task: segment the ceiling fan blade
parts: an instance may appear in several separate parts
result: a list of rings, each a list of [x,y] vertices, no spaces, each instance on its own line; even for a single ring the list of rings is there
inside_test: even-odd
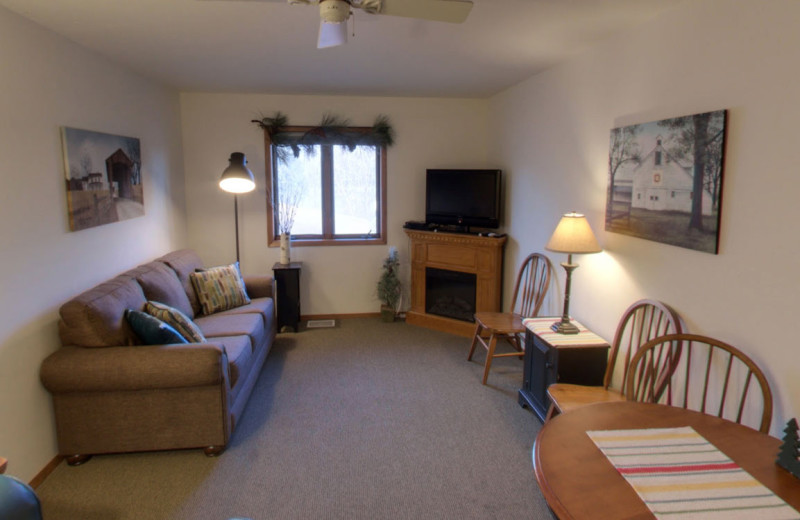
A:
[[[380,14],[421,19],[454,23],[461,23],[465,21],[474,3],[469,0],[384,0],[382,9]]]
[[[324,48],[337,46],[347,43],[347,22],[337,23],[327,23],[321,20],[317,48]]]

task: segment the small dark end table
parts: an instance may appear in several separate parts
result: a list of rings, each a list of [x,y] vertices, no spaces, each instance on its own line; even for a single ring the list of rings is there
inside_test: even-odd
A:
[[[288,264],[283,264],[276,262],[272,267],[274,275],[276,286],[277,328],[278,332],[297,332],[300,320],[300,275],[302,266],[302,262],[292,262]]]
[[[518,401],[521,406],[531,408],[543,423],[550,404],[547,389],[550,385],[557,382],[595,386],[602,386],[607,363],[608,350],[610,346],[606,341],[573,319],[572,323],[579,327],[579,334],[558,334],[549,327],[561,317],[526,318],[522,323],[526,326],[523,371],[523,385],[518,394]]]

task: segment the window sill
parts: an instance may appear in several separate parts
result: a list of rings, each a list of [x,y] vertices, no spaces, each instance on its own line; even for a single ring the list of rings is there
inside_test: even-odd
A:
[[[291,239],[291,248],[300,247],[329,246],[373,245],[385,245],[388,241],[383,237],[378,237],[365,239],[359,238],[318,239]],[[268,243],[268,247],[280,247],[280,239],[274,239]]]

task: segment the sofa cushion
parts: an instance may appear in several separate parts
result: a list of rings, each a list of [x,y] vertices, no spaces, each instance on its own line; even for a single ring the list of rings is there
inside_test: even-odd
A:
[[[60,310],[59,333],[62,344],[87,347],[101,347],[135,345],[139,343],[139,339],[125,319],[124,314],[127,309],[142,309],[146,301],[142,289],[134,279],[126,275],[120,275],[81,294],[61,306]]]
[[[208,315],[250,303],[250,299],[247,294],[238,267],[238,263],[229,265],[209,268],[195,273],[191,273],[190,278],[196,294],[201,305],[204,315]]]
[[[165,264],[160,262],[152,262],[140,267],[140,271],[136,276],[136,280],[141,286],[147,300],[160,302],[179,310],[189,318],[194,318],[194,311],[182,284],[173,270]]]
[[[199,327],[190,319],[180,311],[165,304],[159,302],[147,301],[144,308],[145,312],[167,323],[180,333],[188,342],[195,343],[201,343],[207,341]]]
[[[249,371],[252,360],[252,351],[248,336],[243,335],[241,336],[227,336],[214,338],[212,342],[223,346],[227,355],[229,368],[231,388],[235,388],[238,381],[244,379]]]
[[[189,275],[199,269],[203,269],[203,264],[199,256],[193,250],[187,249],[183,249],[163,256],[156,260],[164,263],[174,270],[183,286],[192,306],[195,315],[201,314],[201,307],[193,288]]]
[[[201,329],[204,335],[212,341],[216,341],[216,338],[227,336],[238,336],[242,335],[250,338],[251,345],[251,349],[255,350],[256,346],[263,345],[266,340],[264,323],[260,315],[253,313],[231,314],[224,312],[196,318],[196,323]]]
[[[147,313],[130,309],[125,310],[125,318],[144,345],[158,345],[187,343],[186,339],[170,325]]]
[[[268,326],[271,322],[270,318],[274,315],[275,311],[274,306],[274,300],[271,298],[251,298],[250,303],[225,311],[224,314],[257,314],[261,315],[264,322],[265,327],[269,328]]]

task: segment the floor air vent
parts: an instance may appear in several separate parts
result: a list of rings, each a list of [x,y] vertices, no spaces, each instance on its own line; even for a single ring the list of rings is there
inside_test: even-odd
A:
[[[307,328],[328,328],[335,327],[336,323],[334,319],[329,319],[325,320],[307,320]]]

